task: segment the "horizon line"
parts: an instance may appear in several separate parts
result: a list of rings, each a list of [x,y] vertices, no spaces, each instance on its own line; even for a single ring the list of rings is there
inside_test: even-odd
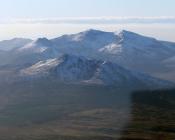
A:
[[[138,23],[143,24],[152,24],[156,23],[165,24],[175,24],[175,16],[162,16],[144,17],[140,17],[136,16],[128,17],[110,16],[101,16],[99,17],[59,17],[41,18],[10,18],[2,19],[0,20],[0,24],[134,24]]]

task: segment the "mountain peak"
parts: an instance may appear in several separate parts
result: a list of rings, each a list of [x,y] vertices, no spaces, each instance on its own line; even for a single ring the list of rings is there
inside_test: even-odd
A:
[[[108,33],[112,33],[111,32],[107,32],[99,30],[91,29],[89,29],[83,32],[79,32],[82,34],[89,35],[96,35],[94,36],[99,35]]]
[[[85,31],[84,32],[88,33],[93,33],[102,32],[104,32],[99,30],[93,29],[89,29]]]
[[[145,36],[131,31],[123,30],[118,30],[120,31],[116,32],[116,36],[117,34],[120,38],[131,39],[137,40],[137,39],[141,40],[143,39],[146,40],[144,39],[149,40],[153,40],[151,41],[156,40],[154,38]]]
[[[48,46],[52,45],[52,42],[46,38],[39,38],[34,42],[37,44]]]
[[[101,61],[94,59],[88,59],[83,57],[71,55],[64,55],[59,58],[50,59],[43,61],[41,61],[27,68],[21,70],[20,72],[21,76],[26,76],[30,78],[30,76],[38,78],[39,77],[45,77],[50,76],[57,79],[58,81],[65,82],[71,82],[75,83],[75,82],[91,84],[96,84],[109,85],[114,86],[121,87],[125,84],[129,87],[138,88],[143,86],[154,87],[161,87],[169,85],[170,84],[160,80],[159,79],[153,78],[147,75],[131,71],[115,63],[114,63],[107,61]]]
[[[121,37],[131,37],[131,36],[135,37],[142,36],[138,34],[130,31],[124,30],[118,30],[120,31],[116,32],[116,36],[117,35]]]
[[[58,60],[61,60],[67,63],[75,63],[79,62],[80,63],[88,61],[90,61],[88,62],[92,61],[92,60],[82,56],[78,56],[69,54],[64,54],[58,58],[60,59]]]
[[[18,49],[18,51],[23,52],[23,51],[34,52],[38,52],[36,53],[40,52],[39,53],[43,52],[48,48],[52,47],[53,45],[53,43],[49,40],[46,38],[38,38],[37,40],[33,41]]]

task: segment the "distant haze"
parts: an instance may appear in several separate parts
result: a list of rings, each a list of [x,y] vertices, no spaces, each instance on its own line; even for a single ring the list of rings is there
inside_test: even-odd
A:
[[[53,38],[56,37],[60,36],[64,34],[70,34],[93,28],[93,29],[97,29],[107,31],[112,31],[112,32],[123,29],[128,30],[139,33],[145,35],[154,37],[158,39],[163,40],[171,41],[175,42],[175,24],[173,23],[136,23],[112,24],[91,24],[79,23],[75,24],[61,23],[50,23],[46,24],[42,23],[15,23],[11,24],[0,24],[0,40],[4,40],[13,38],[18,37],[28,38],[35,39],[41,37]]]

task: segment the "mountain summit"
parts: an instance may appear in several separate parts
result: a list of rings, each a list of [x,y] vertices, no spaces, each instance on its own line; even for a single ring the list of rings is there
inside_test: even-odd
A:
[[[59,81],[64,82],[75,83],[98,84],[114,86],[120,88],[124,87],[140,89],[144,87],[151,88],[157,88],[169,86],[168,82],[163,81],[149,76],[145,74],[142,74],[137,72],[133,72],[122,67],[114,63],[107,61],[103,61],[87,59],[87,58],[70,55],[65,54],[67,55],[62,55],[61,57],[53,59],[49,59],[45,61],[41,61],[29,67],[22,70],[21,71],[21,76],[23,76],[34,79],[37,78],[44,78],[51,77],[58,80]]]
[[[44,63],[50,59],[55,59],[60,58],[63,54],[67,54],[71,56],[80,57],[93,60],[98,60],[104,62],[104,61],[119,65],[128,69],[132,71],[137,71],[149,74],[153,76],[167,80],[175,81],[175,79],[170,75],[175,74],[174,69],[173,70],[174,65],[175,43],[169,42],[160,41],[154,38],[149,37],[137,34],[129,31],[123,30],[119,32],[108,32],[95,30],[91,29],[86,31],[75,34],[68,35],[64,35],[54,39],[40,38],[34,41],[32,41],[22,46],[5,53],[1,52],[1,59],[3,66],[6,59],[8,60],[6,64],[10,65],[13,64],[21,65],[28,64],[32,64],[34,65],[40,62]]]

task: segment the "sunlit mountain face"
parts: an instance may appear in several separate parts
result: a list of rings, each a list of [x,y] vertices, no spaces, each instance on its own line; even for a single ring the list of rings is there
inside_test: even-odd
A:
[[[175,139],[174,126],[174,101],[173,88],[175,87],[174,66],[175,43],[171,42],[161,41],[154,38],[145,36],[132,32],[124,30],[117,32],[107,32],[91,29],[76,34],[64,35],[53,39],[41,38],[34,40],[22,38],[17,38],[0,42],[0,135],[3,140],[58,140],[62,139],[69,140],[132,140],[136,139],[141,140],[150,140],[162,138],[167,139]]]

